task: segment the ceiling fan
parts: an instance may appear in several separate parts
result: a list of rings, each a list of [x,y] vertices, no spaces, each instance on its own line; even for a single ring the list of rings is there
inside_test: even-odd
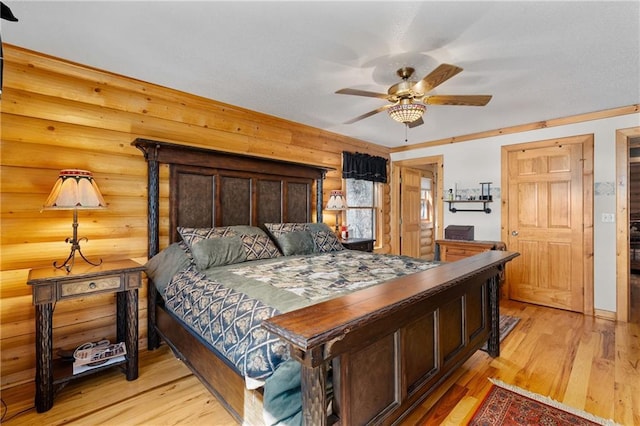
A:
[[[448,64],[442,64],[419,81],[410,79],[415,71],[413,67],[404,67],[397,70],[397,74],[401,77],[402,81],[391,86],[386,94],[347,88],[338,90],[334,93],[379,98],[391,102],[391,104],[382,106],[346,122],[343,124],[350,124],[386,110],[393,119],[399,122],[404,123],[409,127],[415,127],[423,124],[422,116],[426,110],[426,105],[451,105],[474,106],[485,106],[491,99],[492,95],[427,95],[427,93],[463,70],[462,68]]]

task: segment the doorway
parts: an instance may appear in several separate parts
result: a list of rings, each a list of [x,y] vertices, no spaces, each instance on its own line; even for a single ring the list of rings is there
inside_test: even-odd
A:
[[[502,147],[502,239],[511,250],[519,252],[520,256],[511,263],[507,269],[505,292],[511,299],[593,315],[593,191],[593,135],[582,135]]]
[[[629,219],[629,243],[630,247],[629,254],[630,275],[629,282],[629,322],[640,324],[640,138],[631,138],[628,143],[629,147],[628,151],[629,155],[628,163],[629,177],[628,181],[629,193],[628,203]]]
[[[638,161],[635,149],[640,149],[640,127],[635,127],[616,131],[616,211],[617,257],[616,266],[617,296],[616,319],[620,321],[640,323],[640,276],[636,273],[638,265],[635,260],[638,243],[637,238],[637,219],[640,219],[640,194],[635,190],[637,177]]]
[[[391,164],[391,223],[398,225],[391,228],[391,254],[404,254],[410,250],[415,250],[416,257],[422,257],[426,259],[432,259],[435,251],[435,240],[442,237],[443,233],[442,226],[443,208],[442,195],[443,185],[442,181],[443,155],[396,161]],[[419,237],[405,239],[404,251],[402,245],[402,235],[412,229],[403,227],[403,198],[406,206],[407,202],[415,201],[415,208],[412,207],[409,217],[418,216],[421,220]],[[416,197],[403,197],[403,169],[413,177],[418,177],[417,182],[409,186],[417,187]],[[428,193],[428,197],[423,196],[425,192],[424,178],[430,180]],[[429,202],[430,197],[432,210],[426,215],[423,207]],[[405,247],[407,243],[418,246],[409,248]],[[416,189],[409,188],[413,193]]]

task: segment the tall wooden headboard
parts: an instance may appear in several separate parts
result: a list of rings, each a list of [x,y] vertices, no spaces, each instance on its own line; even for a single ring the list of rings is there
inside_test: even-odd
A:
[[[131,143],[142,151],[148,164],[149,242],[148,257],[159,252],[159,164],[170,164],[170,220],[169,237],[171,243],[179,239],[177,231],[178,226],[195,227],[206,227],[236,225],[260,226],[269,222],[309,222],[312,218],[313,183],[316,189],[316,221],[321,223],[323,205],[322,184],[325,174],[330,168],[249,156],[138,138]]]

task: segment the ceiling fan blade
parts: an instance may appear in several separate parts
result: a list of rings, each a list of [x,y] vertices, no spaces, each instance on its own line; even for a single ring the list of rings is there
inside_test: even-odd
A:
[[[450,105],[473,106],[484,106],[491,100],[492,96],[490,95],[434,95],[432,96],[426,96],[423,98],[423,102],[428,105]]]
[[[435,69],[412,87],[413,91],[417,93],[426,93],[462,71],[463,69],[454,65],[446,64],[442,64]]]
[[[351,124],[355,122],[369,117],[385,110],[389,109],[389,108],[394,105],[385,105],[383,106],[378,108],[374,110],[361,115],[344,123],[345,124]]]
[[[413,128],[421,125],[424,124],[423,118],[421,116],[420,118],[412,122],[408,123],[407,124],[409,128]]]
[[[335,92],[336,94],[340,94],[353,95],[371,97],[383,99],[387,99],[388,95],[386,94],[367,91],[355,89],[345,88],[346,89],[341,89]]]

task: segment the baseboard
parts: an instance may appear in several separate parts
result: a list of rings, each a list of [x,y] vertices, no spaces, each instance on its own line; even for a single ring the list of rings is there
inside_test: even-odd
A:
[[[598,318],[604,319],[612,321],[616,321],[617,317],[616,312],[609,311],[605,310],[595,309],[594,312],[594,316]]]

